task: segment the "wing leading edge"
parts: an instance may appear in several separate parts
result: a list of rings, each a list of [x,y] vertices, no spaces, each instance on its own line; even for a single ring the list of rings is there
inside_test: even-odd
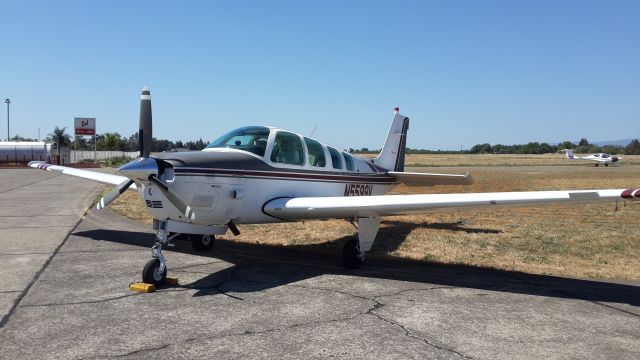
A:
[[[40,161],[31,161],[28,165],[29,167],[43,170],[59,172],[68,175],[82,178],[98,182],[109,185],[119,185],[129,180],[127,177],[99,172],[79,169],[68,167],[50,164]],[[133,184],[128,188],[134,190],[135,190],[137,185]]]
[[[536,205],[549,203],[590,202],[623,199],[640,199],[640,189],[605,189],[603,190],[580,190],[480,193],[442,194],[402,195],[388,195],[353,197],[312,197],[290,198],[276,198],[266,203],[263,207],[264,213],[277,218],[287,220],[363,217],[375,217],[429,212],[436,209],[502,206],[519,206]]]

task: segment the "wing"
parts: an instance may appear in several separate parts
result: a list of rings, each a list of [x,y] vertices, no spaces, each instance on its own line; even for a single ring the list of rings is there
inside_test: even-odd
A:
[[[266,203],[263,207],[264,214],[285,220],[336,218],[365,217],[373,217],[419,213],[424,213],[439,209],[485,207],[515,205],[537,205],[550,203],[591,202],[622,199],[640,199],[640,189],[607,189],[605,190],[581,190],[483,193],[398,195],[363,196],[359,197],[320,197],[276,198]]]
[[[118,185],[129,180],[127,177],[94,171],[85,170],[62,166],[49,164],[41,161],[32,161],[27,165],[30,167],[50,171],[56,171],[64,174],[82,178],[110,185]],[[137,185],[133,184],[128,188],[135,190]]]

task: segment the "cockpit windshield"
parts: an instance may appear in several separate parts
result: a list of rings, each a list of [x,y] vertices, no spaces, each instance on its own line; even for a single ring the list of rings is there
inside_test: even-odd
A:
[[[265,151],[270,131],[269,128],[261,126],[248,126],[233,130],[212,141],[206,148],[230,148],[242,150],[250,152],[260,156],[264,156]]]

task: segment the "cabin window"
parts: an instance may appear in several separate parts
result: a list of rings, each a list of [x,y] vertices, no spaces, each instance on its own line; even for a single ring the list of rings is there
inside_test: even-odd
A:
[[[339,151],[331,147],[328,147],[329,152],[331,157],[332,163],[333,168],[338,169],[342,169],[342,163],[340,153]]]
[[[354,165],[353,160],[351,156],[345,153],[343,153],[343,156],[345,161],[346,169],[349,171],[353,171],[354,169]]]
[[[221,136],[209,144],[206,148],[232,148],[250,152],[260,156],[264,156],[265,151],[270,131],[270,128],[259,126],[249,126],[233,130]]]
[[[317,167],[325,167],[326,161],[324,150],[322,146],[319,142],[309,138],[303,137],[307,147],[307,151],[309,160],[309,165]]]
[[[294,165],[304,165],[304,152],[302,142],[298,135],[284,131],[279,131],[276,135],[271,156],[271,161],[275,163],[280,163]]]

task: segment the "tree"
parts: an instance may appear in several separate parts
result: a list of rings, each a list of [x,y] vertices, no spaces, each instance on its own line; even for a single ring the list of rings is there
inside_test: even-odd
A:
[[[9,140],[12,141],[21,141],[32,142],[37,140],[30,138],[26,138],[19,135],[15,135]]]
[[[558,145],[558,150],[568,149],[572,149],[575,148],[576,145],[570,141],[565,141]]]
[[[121,135],[117,133],[105,133],[103,138],[104,146],[107,150],[111,151],[120,148],[121,142]]]
[[[72,141],[71,142],[71,137],[70,135],[65,133],[66,127],[60,128],[56,125],[52,133],[48,134],[48,138],[50,142],[56,143],[58,147],[63,147],[71,145]]]
[[[587,139],[586,138],[582,138],[578,144],[578,146],[585,146],[585,147],[590,145]]]
[[[473,146],[470,150],[471,153],[477,154],[481,153],[482,154],[490,153],[492,152],[492,148],[490,144],[489,143],[485,143],[483,144],[478,144]]]
[[[624,149],[624,154],[629,155],[640,155],[640,141],[637,139],[633,139]]]

